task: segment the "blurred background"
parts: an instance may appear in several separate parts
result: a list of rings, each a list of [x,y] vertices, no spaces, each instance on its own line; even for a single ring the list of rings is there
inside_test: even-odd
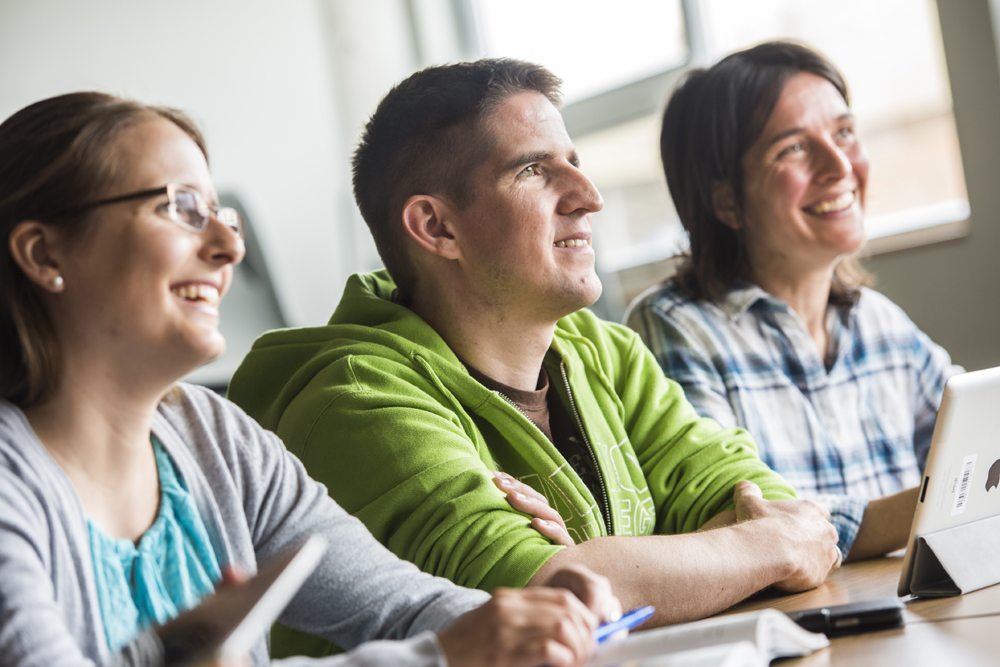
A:
[[[246,259],[223,306],[222,328],[230,344],[226,355],[189,378],[222,389],[256,336],[270,328],[325,324],[336,305],[348,275],[382,266],[351,196],[349,158],[364,122],[390,86],[423,66],[485,56],[510,56],[542,63],[565,80],[565,119],[587,173],[604,195],[606,206],[595,218],[594,243],[606,292],[594,307],[604,317],[619,320],[630,298],[669,276],[686,240],[670,201],[658,157],[659,116],[672,88],[688,69],[710,64],[736,49],[774,38],[795,39],[822,51],[843,71],[872,164],[867,203],[869,241],[863,252],[881,290],[968,370],[1000,365],[1000,47],[1000,0],[754,0],[502,0],[174,0],[169,3],[146,0],[0,0],[0,119],[43,97],[88,88],[182,109],[196,118],[208,137],[213,175],[222,200],[242,210],[251,226]]]

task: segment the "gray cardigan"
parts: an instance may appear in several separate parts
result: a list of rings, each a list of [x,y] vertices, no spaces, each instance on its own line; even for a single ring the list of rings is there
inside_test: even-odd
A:
[[[385,550],[362,525],[330,499],[324,486],[310,479],[297,459],[288,453],[278,438],[258,425],[233,404],[204,389],[180,383],[160,402],[152,429],[177,466],[203,517],[223,563],[239,563],[249,570],[314,532],[325,535],[330,545],[320,565],[279,619],[289,626],[324,637],[348,649],[370,642],[348,654],[318,661],[324,665],[443,665],[445,661],[433,632],[489,598],[485,593],[464,589],[424,573]],[[85,515],[71,483],[35,435],[21,410],[0,398],[0,666],[80,666],[98,664],[161,664],[161,648],[152,633],[145,633],[118,655],[109,656],[97,600]],[[267,649],[263,637],[251,653],[255,666],[268,664]],[[302,657],[283,664],[314,663]],[[371,642],[375,639],[406,640]]]

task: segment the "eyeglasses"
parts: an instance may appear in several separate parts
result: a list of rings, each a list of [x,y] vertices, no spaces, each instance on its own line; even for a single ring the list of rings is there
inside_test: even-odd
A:
[[[131,200],[167,195],[168,201],[164,206],[168,217],[182,227],[195,233],[203,233],[213,215],[220,222],[241,238],[245,239],[244,221],[234,208],[208,204],[200,193],[183,185],[167,184],[166,186],[122,195],[86,204],[75,210],[78,212],[95,207]]]

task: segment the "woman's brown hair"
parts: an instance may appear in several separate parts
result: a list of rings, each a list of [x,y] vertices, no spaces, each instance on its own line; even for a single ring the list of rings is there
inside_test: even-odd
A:
[[[208,159],[203,135],[189,118],[177,110],[150,106],[99,92],[80,92],[49,98],[25,107],[0,124],[0,237],[4,242],[0,254],[0,396],[24,407],[41,401],[58,387],[62,364],[58,342],[38,287],[25,276],[11,255],[10,234],[21,221],[35,220],[58,228],[65,237],[72,240],[92,222],[94,211],[79,212],[85,205],[107,195],[127,168],[118,153],[117,138],[127,129],[143,121],[161,118],[173,122],[192,138]]]
[[[743,157],[761,134],[788,80],[798,73],[810,73],[828,80],[849,103],[846,84],[836,68],[822,56],[804,46],[787,42],[769,42],[732,54],[710,68],[693,70],[672,95],[664,113],[661,135],[661,156],[670,193],[681,221],[690,238],[690,249],[671,281],[695,300],[720,301],[736,280],[747,277],[750,269],[743,232],[734,230],[721,222],[714,213],[713,191],[720,184],[728,185],[736,196],[737,215],[743,216]],[[836,305],[856,301],[859,287],[871,280],[852,258],[844,258],[835,268],[830,300]]]

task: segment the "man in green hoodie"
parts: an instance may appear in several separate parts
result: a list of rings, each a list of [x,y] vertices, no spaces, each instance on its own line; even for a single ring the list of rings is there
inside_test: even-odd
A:
[[[459,584],[490,590],[539,582],[562,564],[579,562],[608,577],[624,606],[656,605],[658,624],[690,620],[714,613],[771,584],[790,591],[815,587],[839,561],[836,533],[819,504],[797,500],[792,489],[760,461],[749,434],[699,417],[634,333],[584,310],[601,294],[591,242],[591,215],[602,208],[601,196],[582,172],[558,110],[560,81],[544,68],[513,60],[485,60],[426,69],[399,84],[384,98],[368,124],[354,158],[354,193],[388,271],[352,276],[328,326],[271,332],[258,340],[232,380],[229,396],[267,428],[274,430],[339,503],[359,518],[394,553]],[[491,470],[502,470],[543,494],[578,545],[568,548],[551,543],[506,503]]]

